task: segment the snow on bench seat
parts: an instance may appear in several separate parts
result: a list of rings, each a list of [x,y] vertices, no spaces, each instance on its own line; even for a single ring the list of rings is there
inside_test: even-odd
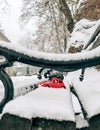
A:
[[[4,127],[4,129],[6,129],[6,125],[5,128],[3,125],[3,124],[5,121],[5,119],[7,123],[7,119],[14,123],[10,124],[9,126],[7,125],[8,128],[12,128],[17,123],[13,116],[22,118],[27,119],[31,121],[33,120],[33,127],[34,125],[34,121],[36,125],[39,129],[38,125],[41,125],[42,123],[43,130],[45,126],[46,127],[45,130],[48,127],[53,127],[49,129],[51,130],[58,129],[58,128],[55,127],[59,127],[59,129],[65,130],[67,127],[67,130],[74,130],[76,129],[74,112],[70,96],[70,92],[69,88],[65,89],[62,88],[58,89],[54,88],[40,87],[25,95],[21,96],[18,97],[6,104],[3,110],[1,121],[2,121],[2,127],[0,128]],[[22,124],[23,126],[23,122],[22,120]],[[44,126],[43,124],[44,121]],[[13,129],[16,130],[18,129]],[[10,115],[12,116],[9,116]]]
[[[70,90],[68,89],[59,89],[49,88],[41,87],[23,96],[21,96],[13,100],[6,104],[3,110],[3,114],[5,113],[9,113],[14,115],[18,115],[18,116],[30,119],[33,118],[37,117],[51,119],[62,121],[62,120],[67,121],[71,121],[75,122],[75,120],[73,108],[71,101],[70,94]]]
[[[92,70],[91,70],[89,75],[87,72],[87,75],[83,81],[84,82],[77,82],[79,81],[73,83],[75,90],[76,90],[81,101],[88,115],[87,114],[88,118],[90,118],[95,115],[100,114],[100,86],[99,88],[100,84],[100,72],[99,72]]]
[[[93,69],[87,69],[85,73],[84,79],[81,83],[78,78],[79,78],[79,71],[71,73],[69,75],[67,79],[67,81],[70,76],[70,79],[69,80],[73,81],[72,83],[76,91],[83,106],[87,113],[87,117],[89,122],[90,128],[91,130],[95,130],[96,127],[96,130],[100,130],[100,71],[96,70],[92,68]],[[75,77],[76,75],[76,79]]]

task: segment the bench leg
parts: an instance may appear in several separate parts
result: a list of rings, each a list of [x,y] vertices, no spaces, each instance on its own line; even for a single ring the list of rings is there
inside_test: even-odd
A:
[[[89,121],[89,126],[90,124],[89,130],[100,130],[100,113],[99,115],[93,116]]]
[[[57,121],[48,119],[40,118],[33,118],[32,123],[32,130],[76,130],[76,123],[71,121]]]
[[[4,114],[1,120],[0,125],[0,130],[31,130],[31,124],[32,124],[31,120],[25,119],[26,118],[21,118],[17,116],[8,114]]]

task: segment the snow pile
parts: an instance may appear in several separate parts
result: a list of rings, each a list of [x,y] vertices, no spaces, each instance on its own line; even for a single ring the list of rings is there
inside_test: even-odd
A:
[[[70,46],[75,46],[73,47],[78,48],[80,46],[81,46],[85,47],[88,43],[95,31],[99,26],[100,24],[100,20],[96,21],[92,21],[85,19],[83,19],[81,20],[75,24],[75,27],[71,35],[71,37],[69,43]]]
[[[84,107],[87,112],[88,116],[88,118],[92,118],[91,117],[100,113],[100,86],[99,88],[100,84],[100,71],[98,71],[94,69],[87,69],[85,74],[84,79],[81,83],[79,80],[79,71],[70,73],[69,74],[67,78],[67,81],[68,79],[70,83],[71,81],[71,85],[72,83],[74,87],[77,92],[82,103]]]
[[[70,91],[69,88],[65,89],[60,88],[60,89],[51,88],[41,87],[23,96],[21,96],[17,98],[16,99],[11,101],[4,107],[3,114],[6,113],[15,114],[13,115],[18,115],[18,116],[30,119],[33,117],[33,118],[38,117],[42,118],[51,119],[62,121],[62,120],[67,121],[74,121],[75,123],[75,118],[73,108],[71,101],[70,95]]]
[[[76,128],[81,129],[81,128],[88,127],[88,125],[87,121],[83,119],[84,118],[80,116],[76,116]]]

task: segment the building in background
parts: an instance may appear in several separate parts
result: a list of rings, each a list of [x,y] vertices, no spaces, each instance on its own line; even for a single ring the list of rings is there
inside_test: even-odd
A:
[[[10,41],[4,34],[0,32],[0,41],[10,42]]]

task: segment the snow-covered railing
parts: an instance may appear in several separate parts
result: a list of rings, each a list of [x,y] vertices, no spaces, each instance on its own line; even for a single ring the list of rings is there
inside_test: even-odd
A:
[[[100,64],[100,47],[97,48],[87,52],[83,52],[74,54],[56,54],[40,52],[29,50],[22,48],[21,46],[15,45],[11,43],[0,43],[0,55],[3,55],[7,59],[4,63],[3,65],[4,67],[14,62],[17,61],[27,64],[31,65],[36,66],[47,68],[49,68],[65,72],[73,71],[84,68],[95,66]],[[9,64],[7,64],[8,62]]]

